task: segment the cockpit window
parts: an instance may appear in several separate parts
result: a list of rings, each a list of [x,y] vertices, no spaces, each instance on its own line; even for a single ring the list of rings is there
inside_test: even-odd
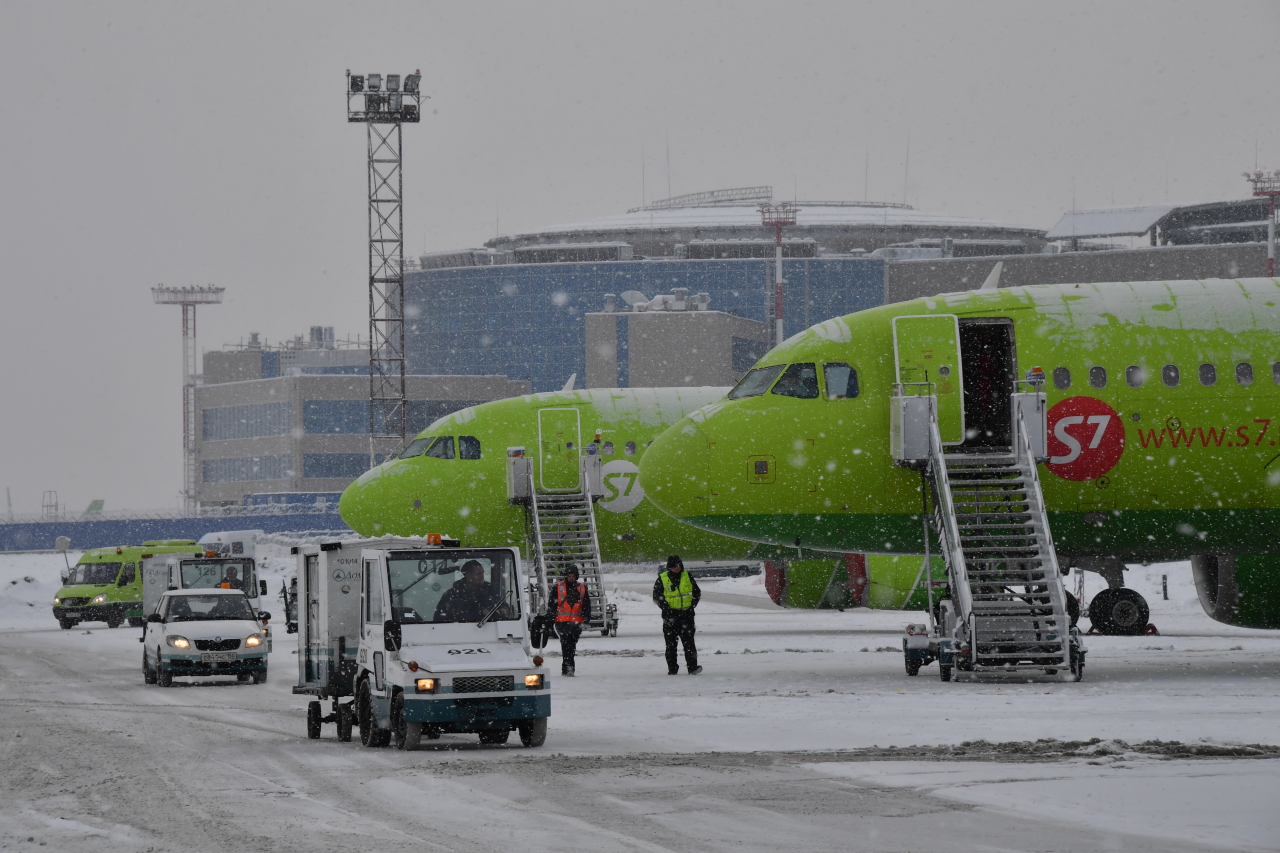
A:
[[[828,400],[857,398],[859,392],[858,377],[856,371],[845,363],[826,363],[824,367],[824,377],[826,385]]]
[[[481,458],[481,444],[478,438],[471,436],[459,436],[459,443],[460,457],[465,460],[477,460]]]
[[[404,451],[400,454],[399,458],[404,459],[412,458],[423,454],[430,443],[434,440],[433,437],[424,437],[416,439],[408,445]]]
[[[767,367],[751,369],[743,378],[728,394],[728,399],[737,399],[762,395],[766,392],[774,380],[783,369],[785,365],[776,365]]]
[[[789,366],[772,390],[774,394],[804,399],[816,399],[819,395],[816,366],[812,363],[799,363]]]
[[[442,436],[435,439],[435,441],[430,445],[425,454],[425,456],[443,459],[455,459],[454,444],[454,440],[452,436]]]

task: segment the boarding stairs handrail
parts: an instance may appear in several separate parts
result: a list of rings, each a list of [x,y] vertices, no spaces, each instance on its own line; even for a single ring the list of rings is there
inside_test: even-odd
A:
[[[929,418],[929,433],[930,449],[926,472],[934,485],[935,503],[935,526],[939,534],[941,548],[951,584],[951,596],[959,606],[957,615],[959,623],[969,627],[973,607],[971,593],[951,489],[948,481],[946,465],[935,406],[931,410]]]

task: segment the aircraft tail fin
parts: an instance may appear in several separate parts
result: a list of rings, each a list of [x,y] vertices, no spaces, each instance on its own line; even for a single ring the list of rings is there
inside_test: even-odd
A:
[[[562,392],[572,391],[574,388],[577,375],[575,371],[568,379],[562,389]]]
[[[982,291],[994,290],[998,289],[1003,266],[1003,260],[996,263],[991,272],[983,283],[978,289]]]

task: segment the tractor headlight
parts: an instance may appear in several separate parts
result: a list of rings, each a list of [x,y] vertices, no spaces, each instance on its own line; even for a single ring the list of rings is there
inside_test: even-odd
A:
[[[526,689],[540,689],[543,685],[543,676],[540,674],[525,674],[524,681]]]
[[[53,600],[53,606],[57,606],[61,604],[61,598],[56,596]]]
[[[107,594],[101,593],[92,598],[91,603],[95,605],[99,605],[103,604],[107,602]]]
[[[166,638],[167,644],[172,647],[180,649],[186,649],[190,648],[191,644],[187,638],[179,636],[171,636]]]
[[[439,684],[439,680],[434,678],[418,678],[416,681],[416,691],[419,693],[434,693],[438,691]]]
[[[245,647],[256,647],[262,644],[264,639],[262,634],[259,633],[255,633],[246,638],[245,643]]]

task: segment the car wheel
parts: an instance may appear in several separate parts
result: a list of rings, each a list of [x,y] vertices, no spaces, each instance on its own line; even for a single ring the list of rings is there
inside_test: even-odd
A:
[[[238,673],[237,676],[237,681],[242,683],[251,681],[252,676],[250,673]]]
[[[58,624],[62,630],[69,630],[75,627],[78,623],[73,620],[63,619],[59,619]]]
[[[321,706],[319,701],[312,701],[308,703],[307,710],[306,724],[307,736],[310,739],[319,739],[321,735],[322,721],[322,713]]]
[[[122,616],[115,614],[107,616],[106,623],[109,629],[114,629],[118,628],[123,624],[124,620]]]
[[[545,743],[548,719],[544,717],[522,722],[517,726],[521,742],[526,747],[540,747]]]
[[[172,672],[164,668],[158,656],[156,665],[158,682],[161,687],[171,687],[173,683],[173,677]]]
[[[480,743],[485,744],[504,744],[509,740],[510,730],[487,730],[478,733]]]
[[[149,658],[144,648],[143,657],[143,672],[145,684],[153,684],[157,683],[157,675],[150,665]]]
[[[260,671],[256,671],[252,673],[252,679],[254,684],[261,684],[266,682],[268,674],[266,670],[262,670]]]
[[[410,722],[405,719],[405,702],[403,692],[396,694],[392,701],[391,708],[391,723],[392,741],[395,749],[408,751],[418,748],[422,733],[422,723]]]
[[[360,682],[357,697],[357,716],[362,746],[373,748],[386,746],[390,738],[390,731],[377,727],[373,711],[371,689],[367,678]]]
[[[127,620],[130,627],[139,628],[145,627],[145,620],[141,617],[131,617]]]
[[[350,742],[352,738],[352,732],[353,728],[351,704],[338,706],[337,713],[337,734],[339,742]]]

